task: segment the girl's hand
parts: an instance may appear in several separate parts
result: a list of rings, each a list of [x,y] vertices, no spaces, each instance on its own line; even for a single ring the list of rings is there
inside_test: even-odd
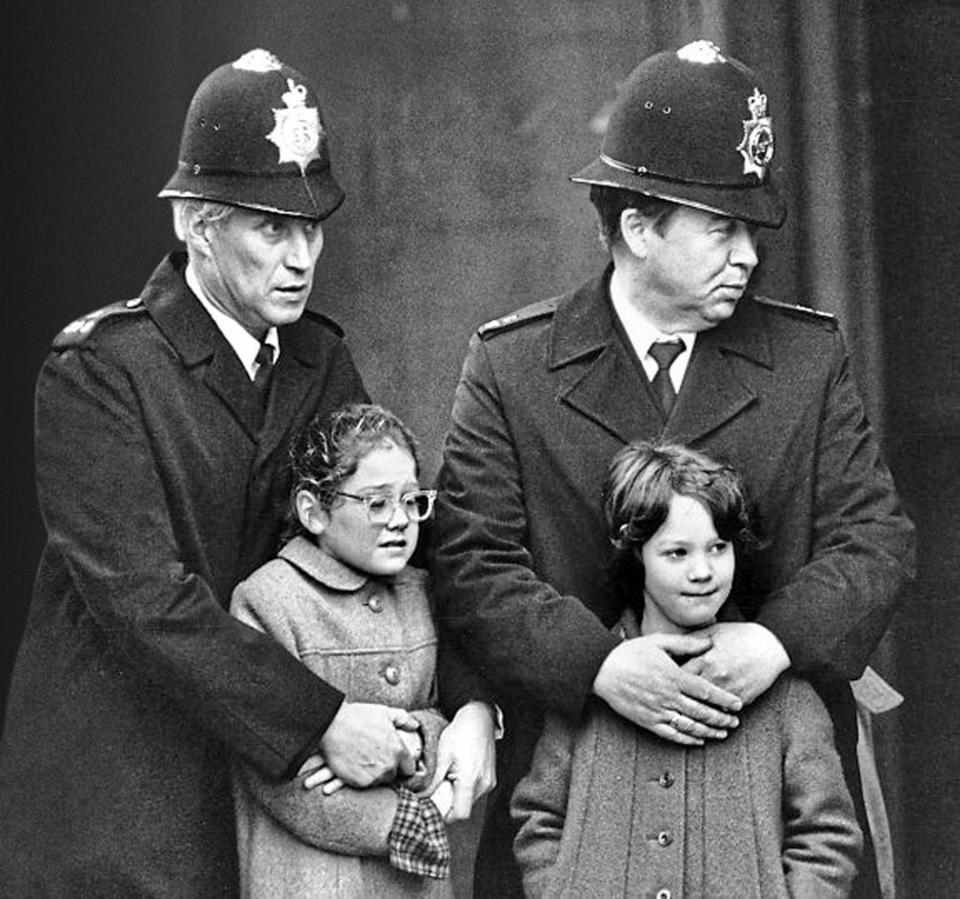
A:
[[[306,760],[298,772],[298,776],[307,775],[302,784],[304,789],[310,790],[320,786],[324,795],[331,795],[341,788],[344,784],[326,765],[322,757],[318,755],[313,755]]]
[[[450,809],[444,816],[447,821],[465,820],[469,818],[474,803],[496,785],[495,713],[485,702],[474,701],[466,703],[440,735],[436,770],[433,781],[426,791],[428,795],[437,794],[437,805],[446,804],[447,792],[449,788]]]

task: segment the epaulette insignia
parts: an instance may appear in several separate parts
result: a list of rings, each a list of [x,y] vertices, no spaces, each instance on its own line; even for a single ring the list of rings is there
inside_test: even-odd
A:
[[[54,339],[52,345],[54,350],[59,351],[81,345],[100,323],[108,319],[140,312],[145,309],[141,299],[137,297],[132,299],[115,303],[99,309],[82,316],[69,324],[58,333]]]
[[[792,304],[759,295],[752,295],[753,300],[763,305],[774,308],[795,316],[822,323],[834,328],[838,327],[837,319],[832,313],[800,305]]]
[[[479,327],[477,332],[480,337],[485,339],[491,336],[514,328],[520,325],[554,314],[557,304],[558,298],[554,297],[531,304],[505,316],[485,323]]]
[[[323,314],[309,308],[304,308],[304,315],[319,322],[335,333],[337,337],[342,338],[346,335],[343,329],[335,320]]]

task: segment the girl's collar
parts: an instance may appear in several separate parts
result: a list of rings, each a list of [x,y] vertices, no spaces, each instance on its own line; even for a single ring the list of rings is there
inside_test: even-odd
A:
[[[332,589],[347,592],[359,590],[370,579],[369,575],[350,567],[321,549],[313,542],[301,535],[292,539],[280,550],[279,557],[300,569],[307,575]]]

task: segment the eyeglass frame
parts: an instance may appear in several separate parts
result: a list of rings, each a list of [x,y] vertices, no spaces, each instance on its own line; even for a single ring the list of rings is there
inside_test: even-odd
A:
[[[433,513],[437,493],[436,489],[421,488],[416,490],[407,491],[395,498],[393,495],[385,493],[373,493],[361,495],[340,491],[332,491],[333,495],[340,496],[363,503],[370,524],[376,526],[385,526],[393,519],[398,508],[402,508],[408,521],[415,523],[420,523],[430,518]],[[425,515],[416,518],[412,516],[406,506],[407,497],[425,495],[427,499],[427,511]],[[374,514],[370,507],[371,500],[388,498],[391,504],[388,516],[382,520],[374,520]]]

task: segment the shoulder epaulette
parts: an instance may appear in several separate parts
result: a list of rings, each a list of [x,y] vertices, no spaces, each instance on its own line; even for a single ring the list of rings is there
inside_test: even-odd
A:
[[[344,330],[337,322],[325,315],[309,308],[304,308],[304,316],[316,321],[335,333],[337,337],[342,338],[345,336]]]
[[[70,323],[57,334],[52,344],[54,350],[60,351],[83,344],[98,325],[109,319],[141,313],[146,310],[141,299],[139,297],[115,303],[86,314]]]
[[[555,297],[536,302],[507,315],[485,323],[479,327],[477,333],[481,338],[486,339],[491,336],[514,328],[532,321],[552,315],[556,308],[559,297]]]
[[[838,328],[837,319],[832,313],[800,305],[793,304],[754,294],[751,299],[762,305],[773,308],[794,316],[823,324],[833,328]]]

